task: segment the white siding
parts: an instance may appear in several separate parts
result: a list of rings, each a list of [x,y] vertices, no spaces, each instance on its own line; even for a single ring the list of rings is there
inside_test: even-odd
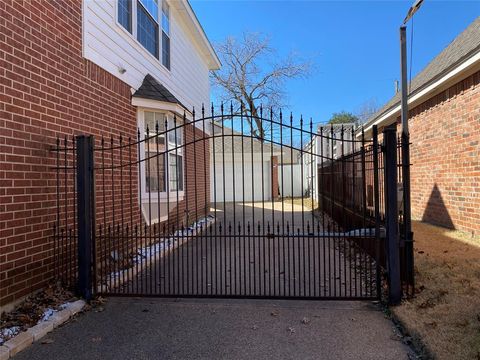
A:
[[[243,163],[237,158],[234,162],[225,160],[225,163],[220,158],[215,161],[216,166],[211,166],[211,199],[212,203],[231,202],[235,200],[235,202],[246,202],[271,200],[271,165],[270,161],[263,161],[254,158],[253,162],[249,159],[245,159]],[[252,185],[252,179],[256,180]],[[262,176],[263,178],[263,190],[262,187]]]
[[[193,38],[187,32],[186,28],[179,20],[178,14],[172,5],[170,8],[171,64],[170,71],[163,66],[160,61],[151,55],[136,39],[117,23],[117,12],[116,0],[84,0],[83,7],[83,45],[84,57],[90,60],[136,89],[140,86],[145,75],[149,73],[172,92],[189,110],[194,106],[198,109],[203,103],[208,104],[210,100],[209,73],[208,66]],[[120,74],[119,67],[126,69],[125,74]]]
[[[302,168],[302,164],[292,164],[290,165],[283,165],[281,169],[280,166],[278,170],[278,175],[280,196],[284,198],[289,197],[301,197],[304,195],[305,189],[302,189],[302,185],[305,187],[305,184],[302,184]]]

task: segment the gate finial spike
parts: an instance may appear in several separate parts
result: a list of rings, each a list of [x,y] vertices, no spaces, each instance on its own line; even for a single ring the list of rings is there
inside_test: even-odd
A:
[[[193,106],[192,109],[192,118],[194,122],[195,119],[195,106]]]
[[[211,106],[211,115],[213,118],[214,114],[214,105],[212,101]]]
[[[232,118],[232,122],[233,120],[233,103],[231,100],[230,105],[230,114]]]

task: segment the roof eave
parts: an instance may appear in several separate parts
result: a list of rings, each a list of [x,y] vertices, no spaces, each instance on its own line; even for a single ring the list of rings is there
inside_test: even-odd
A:
[[[206,59],[209,70],[217,70],[221,68],[221,63],[215,51],[204,30],[195,13],[188,0],[181,0],[179,1],[172,1],[170,6],[174,6],[181,16],[185,16],[187,20],[186,22],[187,26],[192,25],[189,29],[192,33],[195,40],[197,40],[203,50],[202,54]]]
[[[446,71],[440,74],[435,78],[421,86],[409,95],[408,102],[409,107],[411,108],[419,104],[449,87],[474,73],[480,69],[480,48],[477,48],[470,56],[462,60]],[[363,128],[366,133],[371,131],[373,125],[380,126],[390,122],[388,121],[400,114],[400,101],[397,101],[391,106],[364,124]],[[357,136],[360,136],[361,128],[358,128]]]

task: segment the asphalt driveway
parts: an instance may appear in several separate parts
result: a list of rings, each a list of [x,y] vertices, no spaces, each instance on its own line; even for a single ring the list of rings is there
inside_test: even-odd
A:
[[[49,334],[45,344],[37,343],[16,356],[15,360],[63,359],[67,360],[84,359],[409,359],[409,350],[401,341],[392,324],[374,304],[367,302],[233,300],[177,300],[126,298],[110,298],[102,312],[91,311]]]
[[[167,256],[151,262],[146,259],[140,263],[138,273],[120,289],[123,294],[136,296],[140,294],[180,296],[204,295],[209,296],[274,297],[355,298],[375,298],[376,269],[371,258],[367,254],[340,237],[320,236],[323,231],[322,216],[316,218],[309,209],[299,204],[293,204],[288,201],[242,204],[227,203],[217,207],[215,226],[194,237],[182,237],[180,245]]]

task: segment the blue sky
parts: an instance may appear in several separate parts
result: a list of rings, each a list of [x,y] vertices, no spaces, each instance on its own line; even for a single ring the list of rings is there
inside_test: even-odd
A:
[[[311,60],[316,66],[309,78],[290,81],[287,86],[289,110],[306,118],[312,117],[315,123],[327,122],[333,112],[346,111],[357,112],[363,103],[372,99],[382,106],[394,94],[394,80],[399,78],[399,39],[398,28],[413,1],[270,1],[236,1],[190,0],[192,5],[210,40],[214,43],[222,40],[227,36],[237,36],[244,31],[261,33],[271,36],[271,45],[284,55],[293,52]],[[424,67],[480,14],[480,1],[445,1],[425,0],[421,8],[414,18],[413,56],[412,61],[412,77]],[[413,24],[408,23],[408,41]]]

